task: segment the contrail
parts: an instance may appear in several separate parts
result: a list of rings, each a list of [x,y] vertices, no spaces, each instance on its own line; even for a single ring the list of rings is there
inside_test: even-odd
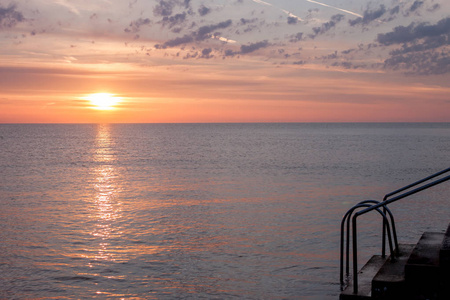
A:
[[[253,0],[254,2],[265,5],[272,6],[274,6],[272,4],[259,0]]]
[[[280,8],[273,5],[273,4],[260,0],[252,0],[253,2],[264,5],[269,6],[276,8],[280,10],[284,13],[288,15],[290,17],[295,18],[299,21],[301,21],[303,20],[299,17],[286,10]]]
[[[67,8],[72,12],[78,15],[80,15],[80,13],[78,9],[73,5],[69,3],[68,4],[66,0],[56,0],[55,2],[58,4]]]
[[[317,4],[323,6],[335,9],[349,14],[363,18],[363,16],[354,12],[336,7],[326,4],[322,3],[312,0],[305,0],[308,2]],[[257,0],[258,1],[260,0]]]

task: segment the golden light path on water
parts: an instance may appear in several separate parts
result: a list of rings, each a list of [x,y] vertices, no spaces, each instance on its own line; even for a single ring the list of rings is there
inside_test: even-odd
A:
[[[90,226],[89,233],[93,241],[84,251],[88,269],[78,275],[96,279],[105,283],[92,292],[102,297],[122,297],[126,295],[125,291],[111,286],[116,281],[125,282],[140,275],[130,273],[130,270],[125,270],[121,267],[129,265],[130,261],[141,260],[144,256],[151,260],[145,263],[150,265],[153,256],[167,255],[176,255],[206,251],[209,245],[200,245],[193,241],[184,241],[183,236],[194,226],[200,226],[188,222],[181,216],[179,221],[173,220],[178,225],[170,224],[163,225],[154,220],[145,226],[146,222],[138,221],[140,213],[154,211],[156,215],[160,215],[161,211],[166,211],[175,204],[171,201],[167,202],[139,201],[133,197],[129,197],[130,187],[124,186],[126,171],[121,164],[120,157],[120,142],[114,138],[114,125],[104,124],[96,126],[95,146],[92,155],[91,179],[89,184],[94,193],[91,197],[88,212]],[[150,276],[138,279],[143,285],[166,290],[182,290],[187,293],[191,293],[200,287],[212,287],[206,282],[196,280],[194,284],[184,282],[175,276],[169,280],[162,269],[160,274],[156,273]],[[158,236],[154,242],[150,241],[149,236]],[[175,262],[173,268],[177,268],[183,262]],[[183,205],[196,205],[185,200]],[[220,291],[222,289],[219,284],[213,288]],[[212,248],[218,247],[218,243],[214,242]],[[209,240],[208,235],[200,239]],[[189,262],[187,269],[191,267]]]
[[[96,138],[96,149],[94,153],[94,160],[95,162],[94,173],[96,177],[94,182],[95,194],[93,210],[91,212],[91,218],[96,219],[96,225],[91,233],[91,235],[100,239],[95,260],[109,260],[113,261],[119,258],[114,253],[109,250],[110,244],[109,240],[114,239],[119,239],[123,234],[121,228],[117,226],[117,222],[122,216],[122,204],[118,199],[118,194],[120,189],[117,183],[119,175],[114,165],[115,157],[111,137],[110,127],[107,125],[99,125]]]
[[[88,210],[89,234],[94,242],[84,251],[88,269],[87,273],[77,275],[91,277],[110,282],[102,287],[99,286],[95,293],[100,296],[115,297],[124,297],[123,291],[111,287],[110,285],[117,281],[127,281],[129,276],[135,276],[123,271],[118,265],[126,265],[132,260],[143,255],[149,255],[166,250],[164,246],[151,245],[142,241],[142,235],[152,229],[138,229],[133,226],[134,220],[130,219],[130,214],[146,207],[145,203],[130,201],[123,202],[123,193],[129,192],[129,188],[123,186],[125,174],[121,168],[119,158],[120,148],[113,136],[113,126],[109,124],[98,124],[96,130],[95,145],[92,157],[91,178],[89,182],[89,188],[93,190]]]

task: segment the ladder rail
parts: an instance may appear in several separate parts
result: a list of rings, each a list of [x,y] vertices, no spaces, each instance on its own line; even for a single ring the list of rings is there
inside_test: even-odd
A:
[[[443,170],[385,195],[382,201],[370,200],[364,200],[355,205],[346,212],[341,222],[340,267],[340,276],[341,288],[345,287],[344,272],[344,240],[346,234],[346,247],[345,251],[346,263],[346,279],[350,276],[349,266],[350,256],[349,246],[350,240],[350,218],[352,223],[352,233],[351,237],[352,241],[353,271],[353,290],[354,294],[358,294],[358,276],[357,225],[357,218],[374,210],[382,216],[382,256],[385,257],[386,239],[386,232],[388,237],[389,247],[391,255],[391,259],[394,260],[398,254],[398,243],[394,217],[388,206],[390,204],[450,180],[450,175],[436,179],[434,179],[450,171],[450,167]],[[424,183],[432,179],[436,180],[425,184]]]

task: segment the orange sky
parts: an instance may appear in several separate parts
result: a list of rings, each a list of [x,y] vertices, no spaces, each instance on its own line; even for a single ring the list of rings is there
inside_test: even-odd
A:
[[[5,123],[25,123],[132,122],[319,122],[368,122],[405,121],[409,122],[450,121],[449,96],[450,88],[428,83],[399,80],[396,74],[320,70],[291,67],[275,68],[257,63],[252,69],[239,69],[239,65],[224,68],[220,66],[185,66],[157,67],[122,71],[119,65],[116,70],[101,71],[66,68],[34,68],[12,67],[2,72],[2,93],[0,105],[0,122]],[[101,92],[111,93],[121,98],[115,109],[104,111],[93,109],[92,104],[84,98],[89,94]]]
[[[298,6],[296,21],[291,18],[284,24],[285,10],[253,1],[251,9],[259,9],[266,14],[258,24],[268,28],[266,35],[255,32],[252,36],[243,34],[243,18],[232,19],[228,22],[215,23],[194,9],[195,1],[190,4],[196,21],[207,25],[182,37],[187,41],[175,46],[181,39],[169,31],[164,39],[163,32],[171,26],[130,15],[136,12],[130,8],[123,18],[136,21],[119,23],[120,10],[100,11],[95,0],[89,8],[71,6],[62,0],[60,6],[46,7],[39,13],[17,3],[4,7],[0,19],[0,123],[11,123],[176,122],[450,122],[450,69],[431,60],[429,52],[413,53],[429,60],[429,65],[418,69],[399,64],[392,67],[395,50],[405,52],[404,57],[408,57],[407,44],[391,44],[389,32],[394,33],[400,21],[406,26],[424,18],[412,14],[412,6],[402,6],[403,16],[394,23],[386,18],[389,14],[384,7],[379,19],[366,21],[366,12],[353,9],[354,13],[340,16],[322,6],[314,11],[316,16],[307,21],[306,7]],[[113,109],[104,111],[95,109],[85,97],[94,93],[111,93],[122,99]],[[441,24],[449,13],[449,5],[443,3],[427,24]],[[229,40],[218,41],[218,36],[207,39],[199,37],[199,31],[217,30]],[[142,10],[155,20],[159,13],[156,2]],[[448,60],[449,46],[438,47],[444,62]],[[421,36],[410,42],[427,44],[427,37]],[[178,2],[173,0],[171,16],[180,16],[175,11]],[[288,30],[294,33],[303,29],[304,35],[287,35]],[[39,1],[30,1],[30,7],[39,8]],[[423,8],[422,15],[431,9],[431,3]],[[125,35],[132,31],[136,33],[132,40]],[[386,32],[385,39],[380,39],[380,32]],[[68,18],[66,23],[61,20],[65,13]],[[274,17],[275,23],[269,23],[270,16]],[[257,23],[254,18],[245,22]],[[347,34],[352,29],[355,35]],[[60,24],[57,30],[54,24]]]

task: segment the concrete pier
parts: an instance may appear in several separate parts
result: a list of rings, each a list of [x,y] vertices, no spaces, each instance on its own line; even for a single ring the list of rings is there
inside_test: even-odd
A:
[[[339,299],[344,300],[379,299],[406,299],[417,300],[421,299],[438,300],[446,300],[450,299],[450,224],[445,232],[425,232],[420,239],[417,244],[399,244],[399,250],[400,254],[394,262],[390,258],[384,259],[379,256],[373,256],[361,270],[358,274],[359,283],[358,290],[358,294],[353,294],[353,287],[351,283],[341,294]]]

